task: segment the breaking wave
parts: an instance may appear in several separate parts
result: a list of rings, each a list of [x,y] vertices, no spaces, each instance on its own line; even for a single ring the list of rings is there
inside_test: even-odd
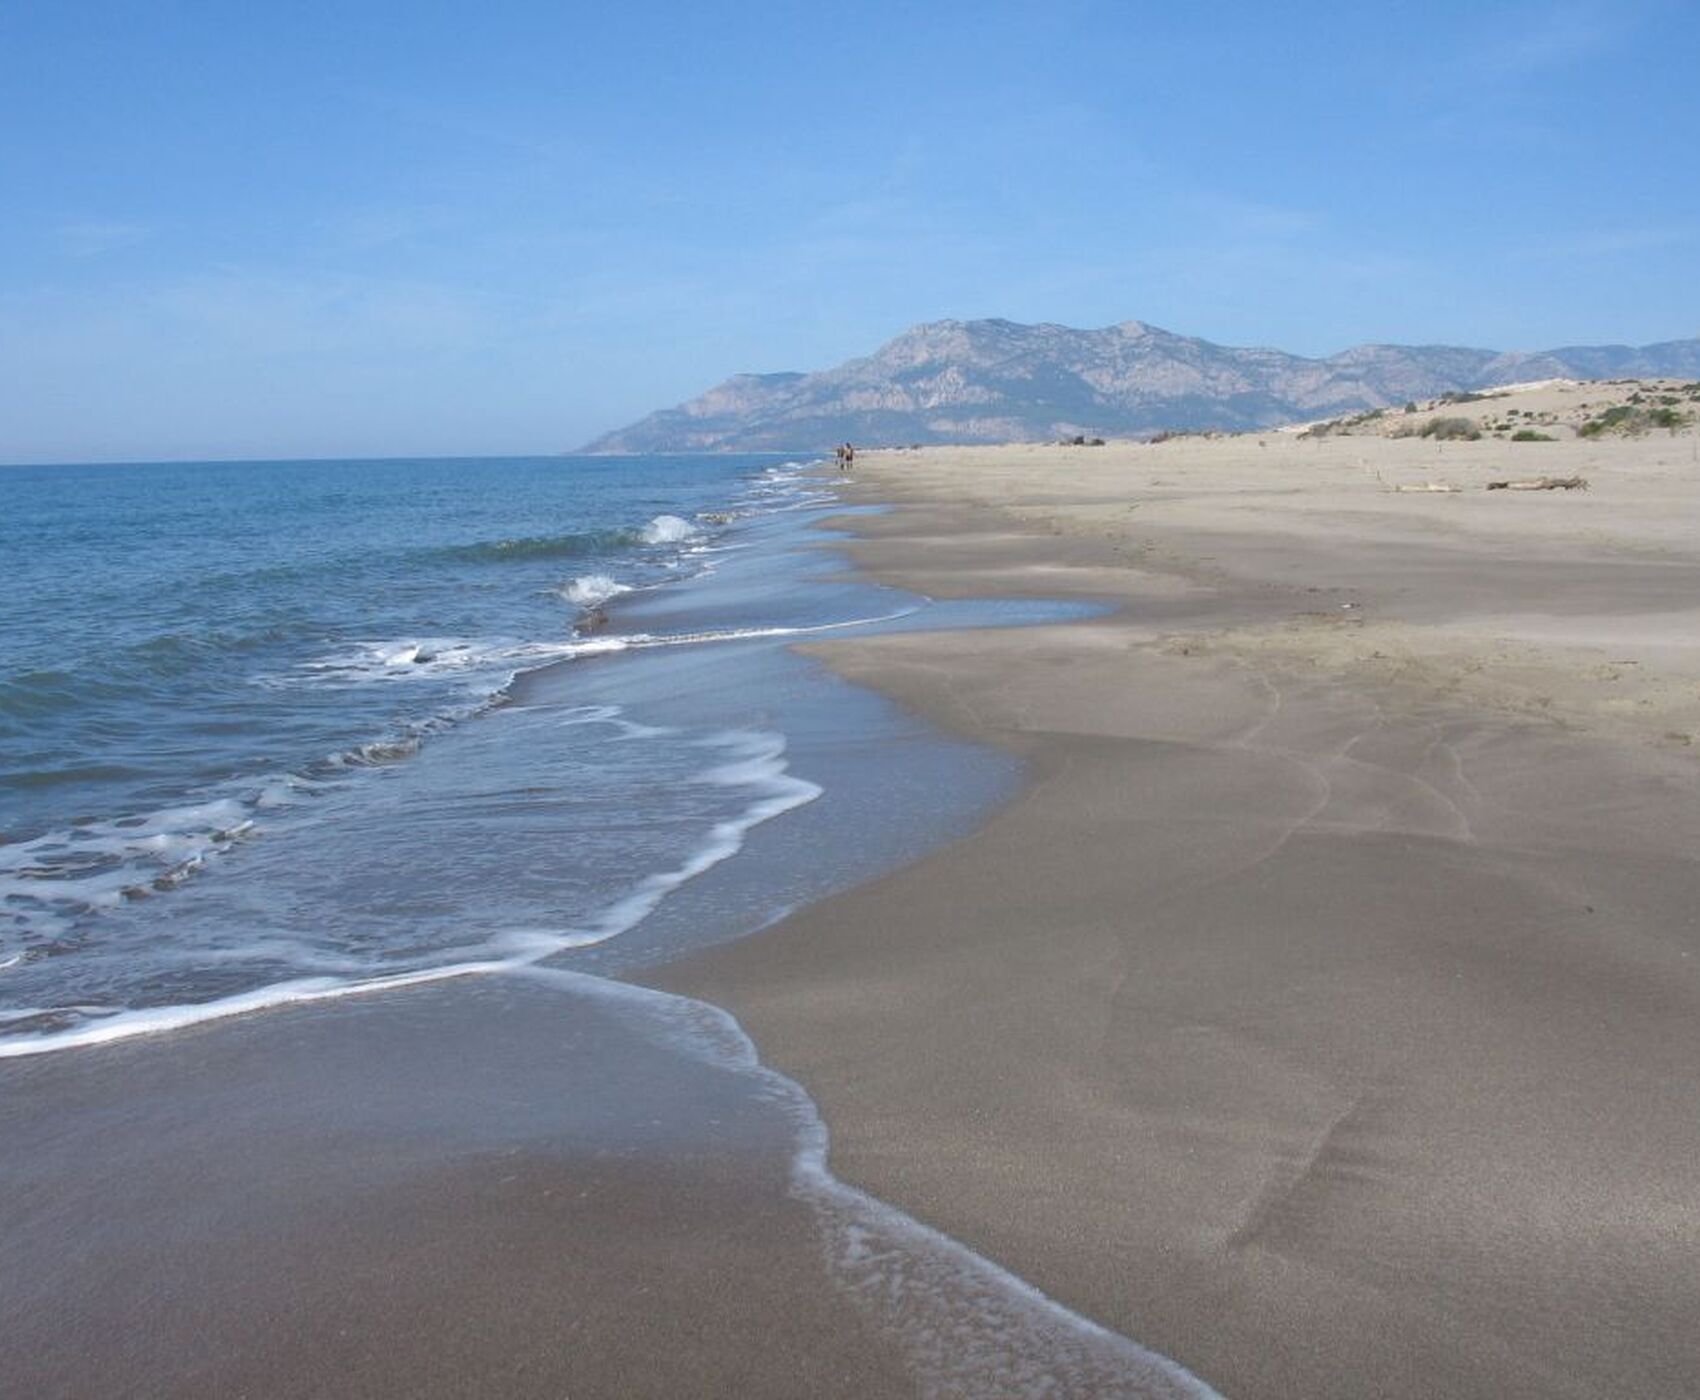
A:
[[[559,591],[566,600],[582,607],[592,607],[607,601],[615,596],[632,591],[631,586],[619,582],[607,574],[598,573],[576,577],[563,585]]]

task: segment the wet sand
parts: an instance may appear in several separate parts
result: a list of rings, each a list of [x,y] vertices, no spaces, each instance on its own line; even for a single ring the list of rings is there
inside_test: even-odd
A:
[[[4,1241],[0,1392],[21,1396],[563,1396],[792,1395],[846,1386],[876,1394],[908,1394],[902,1367],[837,1295],[807,1205],[788,1196],[793,1132],[732,1073],[671,1055],[601,1003],[506,977],[381,994],[355,1002],[299,1007],[150,1039],[6,1064],[0,1212]]]
[[[1019,632],[894,636],[811,647],[844,674],[1030,762],[1031,786],[975,836],[746,940],[661,972],[657,982],[732,1009],[772,1063],[808,1088],[832,1129],[834,1171],[997,1260],[1071,1307],[1168,1355],[1232,1397],[1667,1396],[1700,1390],[1700,863],[1700,625],[1700,481],[1691,436],[1538,445],[1541,471],[1590,476],[1588,493],[1485,493],[1485,481],[1521,471],[1527,445],[1297,440],[1276,434],[1211,442],[858,454],[859,497],[899,503],[893,514],[855,520],[855,559],[878,576],[939,596],[992,593],[1114,598],[1123,610],[1106,620]],[[1397,492],[1443,471],[1459,493]]]
[[[1127,1395],[1154,1400],[1201,1400],[1208,1392],[1169,1363],[1035,1295],[1025,1284],[823,1171],[821,1121],[797,1087],[763,1067],[737,1025],[715,1008],[583,974],[535,968],[268,1012],[78,1051],[9,1060],[0,1075],[0,1391],[9,1396],[522,1397]]]

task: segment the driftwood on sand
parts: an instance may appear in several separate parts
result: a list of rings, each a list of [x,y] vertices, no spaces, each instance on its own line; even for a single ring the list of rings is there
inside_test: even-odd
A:
[[[1544,477],[1487,482],[1486,490],[1519,490],[1523,491],[1546,490],[1587,490],[1589,485],[1587,479],[1580,476],[1562,477],[1542,476]]]

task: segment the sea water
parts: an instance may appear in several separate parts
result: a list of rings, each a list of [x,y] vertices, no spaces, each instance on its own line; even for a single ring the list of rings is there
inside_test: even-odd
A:
[[[953,613],[905,592],[830,580],[842,568],[808,528],[836,503],[827,476],[774,457],[235,463],[27,468],[0,470],[0,547],[9,586],[0,648],[0,1055],[99,1041],[280,1002],[457,975],[585,950],[582,966],[606,972],[739,934],[957,829],[1010,787],[1009,764],[927,733],[888,704],[843,684],[789,649],[792,641],[878,627],[951,624]],[[820,809],[728,871],[757,828],[817,803]]]

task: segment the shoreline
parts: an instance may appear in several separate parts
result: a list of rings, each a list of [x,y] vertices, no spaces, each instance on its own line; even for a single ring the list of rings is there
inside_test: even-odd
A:
[[[1700,679],[1692,599],[1700,581],[1687,439],[1542,447],[1596,477],[1586,497],[1402,493],[1386,484],[1444,467],[1462,481],[1505,475],[1505,445],[1283,440],[1271,435],[1148,447],[951,449],[862,454],[853,498],[897,507],[853,522],[852,561],[875,577],[936,596],[1075,595],[1120,603],[1117,615],[1059,627],[838,641],[806,650],[954,732],[1022,755],[1032,781],[975,834],[740,942],[661,969],[644,981],[729,1008],[775,1066],[810,1092],[833,1134],[833,1170],[1234,1396],[1672,1394],[1700,1376],[1690,1164],[1700,1151],[1690,1067],[1700,1049],[1700,947],[1686,912],[1700,896],[1692,793]]]
[[[912,717],[851,748],[810,736],[864,795],[831,831],[850,838],[870,813],[930,800],[949,773],[917,761],[935,727],[1020,758],[1027,782],[972,829],[743,938],[663,964],[573,963],[636,985],[541,969],[298,1008],[6,1066],[15,1342],[44,1386],[74,1376],[200,1392],[456,1394],[473,1378],[511,1393],[860,1393],[1165,1393],[1214,1386],[1228,1396],[1669,1395],[1700,1375],[1691,1165],[1700,1149],[1691,1067],[1700,1048],[1693,750],[1667,735],[1700,683],[1681,620],[1700,580],[1690,492],[1652,452],[1624,453],[1621,490],[1519,505],[1497,534],[1435,513],[1468,503],[1379,492],[1346,446],[1294,445],[1273,465],[1234,441],[1080,453],[1030,448],[868,457],[847,500],[897,506],[823,521],[858,538],[819,546],[933,599],[1048,598],[1110,605],[1071,621],[988,628],[1041,615],[1026,606],[938,605],[955,629],[815,639],[798,648],[861,688],[858,704]],[[750,913],[761,879],[830,835],[807,809],[763,831],[752,867],[703,877],[696,899]],[[1613,679],[1577,660],[1608,631]],[[1519,597],[1568,605],[1514,614]]]
[[[740,851],[751,829],[822,796],[820,786],[789,775],[785,736],[767,722],[780,712],[817,737],[864,728],[867,745],[897,744],[942,778],[954,757],[975,764],[964,746],[940,742],[925,756],[909,722],[889,723],[885,701],[856,697],[830,676],[809,687],[797,675],[814,663],[761,657],[761,651],[811,636],[887,624],[923,607],[922,601],[874,587],[823,587],[806,524],[835,499],[796,463],[730,479],[715,535],[673,517],[683,575],[623,586],[614,611],[623,624],[560,640],[506,641],[485,648],[500,664],[473,672],[466,696],[436,697],[388,723],[395,740],[347,738],[327,761],[270,761],[262,777],[174,795],[175,811],[209,829],[206,844],[184,857],[174,828],[156,810],[118,813],[18,840],[7,849],[27,878],[1,879],[21,921],[84,896],[66,958],[33,955],[46,936],[26,929],[17,954],[0,948],[0,972],[9,972],[0,1061],[109,1043],[314,1000],[340,999],[518,966],[624,939],[614,962],[630,960],[635,924],[649,923],[668,895]],[[334,921],[343,914],[371,948],[371,893],[386,866],[413,865],[405,840],[335,887],[336,867],[314,883],[350,897],[324,900],[329,950],[307,946],[317,932],[276,912],[266,895],[302,898],[292,873],[325,864],[313,832],[335,819],[351,841],[386,824],[380,787],[410,787],[409,809],[463,806],[469,790],[492,825],[482,838],[471,825],[463,866],[488,870],[484,850],[514,839],[502,826],[536,797],[527,825],[551,822],[573,835],[572,808],[548,805],[549,791],[583,792],[598,754],[637,753],[634,735],[664,741],[678,736],[670,767],[649,776],[727,799],[676,845],[621,850],[636,857],[629,887],[620,885],[618,862],[586,855],[583,866],[604,879],[561,902],[555,885],[508,917],[517,928],[479,928],[490,894],[470,896],[460,924],[446,917],[422,939],[416,926],[390,931],[399,958],[338,956]],[[128,984],[119,972],[85,998],[63,984],[114,942],[141,946],[188,925],[184,955],[204,948],[215,969],[237,966],[221,930],[257,926],[284,950],[274,959],[209,981],[210,994],[174,968],[170,995],[149,984],[146,960]],[[126,838],[138,868],[119,859],[89,881],[54,879],[53,856],[86,855],[93,834]],[[775,707],[740,701],[726,679],[741,668],[787,697]],[[386,687],[413,685],[419,647],[413,643],[380,662]],[[529,765],[504,796],[512,810],[488,810],[504,749]],[[817,861],[802,886],[847,882],[893,858],[883,846],[876,861],[843,860],[844,873],[822,878]],[[996,775],[959,773],[967,818],[990,798]],[[248,875],[248,902],[207,915],[204,906]],[[624,706],[637,702],[651,718],[668,717],[648,735],[621,722]],[[687,674],[708,700],[694,707],[665,673]],[[840,776],[835,759],[806,738],[802,747],[822,770]],[[726,910],[716,937],[738,931],[738,912]],[[878,841],[821,842],[859,853]],[[662,805],[635,785],[631,804]],[[560,736],[568,728],[587,737],[575,748]],[[218,881],[198,879],[204,863],[219,869]],[[267,889],[252,872],[270,859]],[[628,577],[653,562],[633,556]],[[292,962],[293,936],[309,955]],[[389,894],[398,903],[416,893],[406,887]],[[533,861],[558,865],[546,848]]]
[[[765,599],[787,622],[717,646],[663,647],[531,672],[481,730],[454,731],[419,762],[546,737],[563,720],[634,715],[629,733],[693,733],[712,750],[704,785],[784,787],[712,829],[710,848],[626,898],[649,915],[624,935],[522,967],[520,957],[402,975],[383,985],[314,986],[314,996],[237,1015],[291,988],[195,1007],[171,1033],[122,1035],[144,1023],[110,1023],[97,1044],[35,1043],[0,1066],[0,1229],[11,1245],[1,1277],[5,1375],[42,1393],[460,1395],[469,1384],[504,1394],[1032,1393],[1041,1389],[1177,1397],[1209,1392],[1168,1360],[1099,1327],[887,1203],[839,1183],[824,1164],[825,1130],[805,1093],[763,1064],[731,1016],[615,979],[903,862],[916,848],[952,838],[1011,789],[1015,764],[946,736],[789,649],[788,641],[848,624],[798,625],[883,596],[865,584],[809,596],[792,586],[838,570],[807,536],[787,531],[778,551],[740,553],[718,574],[719,600],[677,592],[635,600],[626,616],[651,622],[736,614]],[[962,627],[1067,615],[1047,604],[930,609]],[[780,823],[767,806],[814,794]]]

